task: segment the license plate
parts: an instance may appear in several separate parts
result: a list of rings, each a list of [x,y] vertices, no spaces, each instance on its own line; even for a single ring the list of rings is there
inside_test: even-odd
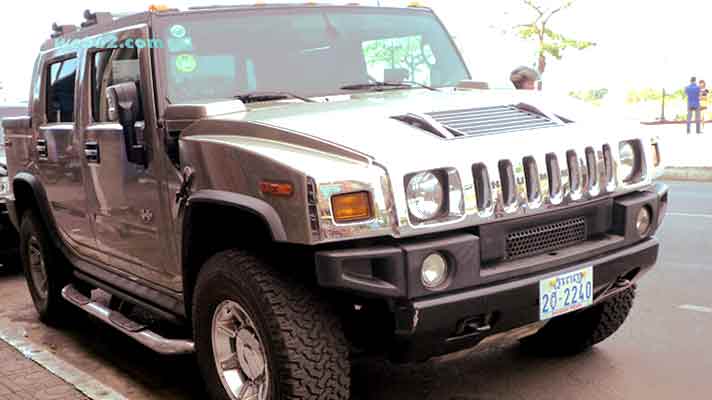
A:
[[[545,320],[580,309],[591,305],[593,301],[593,266],[541,280],[539,284],[539,300],[540,320]]]

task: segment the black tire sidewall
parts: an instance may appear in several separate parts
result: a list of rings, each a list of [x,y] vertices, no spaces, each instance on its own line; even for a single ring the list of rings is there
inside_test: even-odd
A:
[[[64,301],[61,296],[61,290],[67,282],[63,266],[58,264],[55,251],[43,226],[33,211],[28,211],[23,215],[20,231],[20,255],[22,267],[33,302],[41,320],[45,322],[53,322],[61,316],[61,309],[64,305]],[[39,295],[30,271],[29,254],[29,239],[34,236],[38,241],[41,249],[46,271],[48,290],[46,300]]]
[[[231,399],[225,391],[215,366],[212,344],[212,319],[217,308],[223,301],[230,300],[236,302],[248,313],[252,321],[256,326],[266,354],[269,379],[268,399],[279,399],[278,387],[277,382],[279,378],[279,365],[274,356],[274,346],[271,341],[273,337],[270,333],[269,327],[265,319],[265,314],[270,306],[260,299],[256,289],[257,285],[251,284],[247,278],[242,281],[237,281],[228,275],[214,270],[201,286],[197,288],[195,295],[194,330],[197,358],[208,391],[213,399]]]

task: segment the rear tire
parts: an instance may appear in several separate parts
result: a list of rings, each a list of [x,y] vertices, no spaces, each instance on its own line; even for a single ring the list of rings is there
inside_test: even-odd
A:
[[[326,301],[318,299],[316,295],[301,285],[292,281],[261,260],[249,254],[235,250],[228,250],[212,257],[199,273],[193,299],[193,319],[197,358],[210,398],[224,400],[241,400],[253,392],[258,400],[303,399],[348,399],[350,395],[350,368],[348,346],[339,322]],[[238,394],[241,386],[245,391],[242,397]]]
[[[632,287],[618,293],[601,303],[577,313],[565,315],[552,320],[535,334],[522,340],[522,344],[529,350],[535,353],[545,355],[570,355],[582,352],[601,342],[609,337],[621,327],[632,308],[635,292]]]
[[[22,266],[33,302],[42,322],[54,326],[60,325],[68,317],[69,305],[61,296],[62,289],[69,283],[71,270],[64,258],[52,244],[46,229],[34,211],[28,210],[23,214],[20,230],[20,257]]]

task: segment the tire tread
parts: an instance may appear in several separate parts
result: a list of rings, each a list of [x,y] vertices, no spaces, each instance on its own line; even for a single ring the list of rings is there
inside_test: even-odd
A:
[[[195,291],[194,316],[201,312],[198,297],[200,292],[209,288],[209,282],[216,278],[226,278],[237,281],[241,280],[254,284],[254,288],[264,304],[260,305],[272,338],[280,385],[278,389],[282,399],[324,399],[335,400],[348,399],[350,394],[350,367],[348,346],[339,322],[328,303],[303,286],[289,281],[286,277],[251,254],[237,250],[228,250],[215,255],[205,265],[199,276]]]

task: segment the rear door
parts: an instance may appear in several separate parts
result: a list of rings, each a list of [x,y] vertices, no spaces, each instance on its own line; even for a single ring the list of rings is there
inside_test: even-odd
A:
[[[84,175],[81,166],[83,154],[82,147],[83,140],[78,127],[78,109],[79,101],[77,97],[79,69],[79,53],[60,49],[47,54],[42,65],[41,91],[45,94],[41,97],[39,120],[33,136],[35,156],[40,179],[45,189],[53,214],[61,235],[70,246],[80,253],[91,254],[91,249],[96,244],[87,209],[87,194]]]

